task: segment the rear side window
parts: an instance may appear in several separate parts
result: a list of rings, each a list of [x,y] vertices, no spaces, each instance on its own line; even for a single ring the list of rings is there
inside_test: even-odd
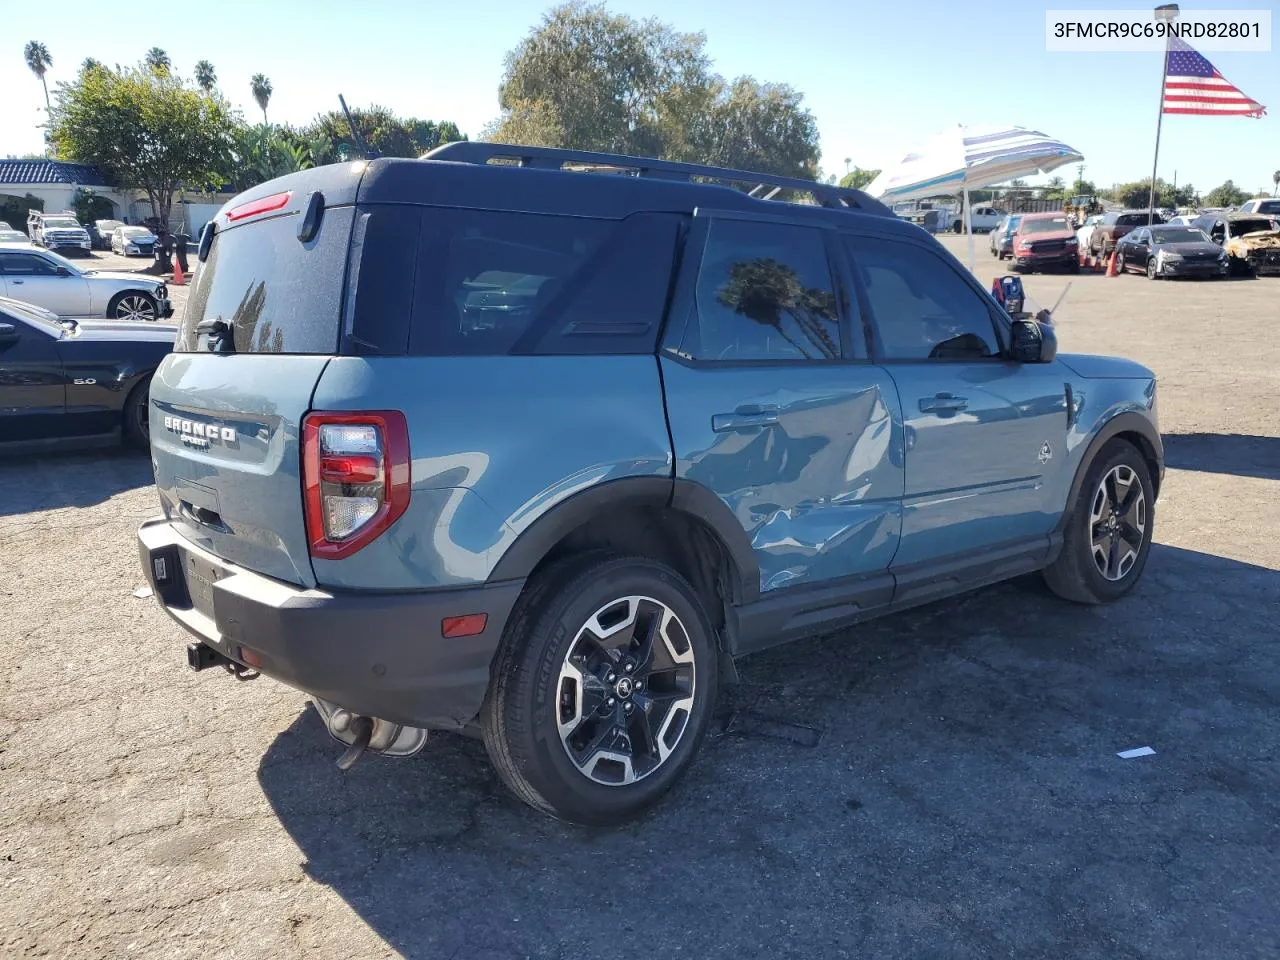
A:
[[[216,231],[208,259],[199,266],[174,351],[191,352],[205,349],[204,339],[195,329],[204,320],[218,319],[230,324],[236,353],[336,354],[338,350],[345,267],[353,217],[351,206],[327,208],[316,236],[306,243],[298,241],[298,214],[260,219]]]
[[[409,352],[434,355],[569,354],[621,354],[653,352],[665,309],[682,218],[673,214],[636,214],[618,221],[542,214],[429,208],[423,214]]]
[[[840,359],[842,352],[837,297],[822,231],[804,226],[719,218],[711,223],[697,279],[694,309],[681,345],[681,352],[698,360],[730,362],[764,361],[802,362]]]

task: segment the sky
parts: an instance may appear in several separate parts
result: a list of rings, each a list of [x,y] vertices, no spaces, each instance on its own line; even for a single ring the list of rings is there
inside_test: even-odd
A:
[[[1103,187],[1150,176],[1162,63],[1159,53],[1046,53],[1044,10],[1067,7],[1063,0],[1045,5],[919,0],[868,3],[863,0],[609,0],[610,9],[639,18],[654,16],[682,31],[703,31],[716,72],[790,84],[802,92],[820,130],[823,172],[844,173],[846,157],[854,166],[883,167],[938,131],[959,123],[1013,124],[1038,129],[1075,147],[1085,158],[1084,177]],[[403,115],[452,120],[474,138],[499,112],[497,96],[505,54],[527,34],[551,4],[526,0],[487,0],[471,4],[430,0],[365,0],[357,4],[327,0],[198,0],[177,5],[131,4],[105,16],[102,0],[61,0],[52,18],[42,4],[6,2],[0,63],[0,157],[42,150],[43,93],[22,60],[22,46],[31,38],[45,42],[53,58],[49,86],[71,78],[88,55],[110,64],[136,63],[153,44],[168,51],[176,71],[188,77],[199,58],[214,63],[223,93],[252,120],[259,115],[249,91],[249,77],[261,71],[273,82],[269,119],[299,125],[336,106],[339,92],[354,106],[378,103]],[[1280,169],[1280,51],[1263,53],[1221,52],[1206,54],[1225,77],[1270,110],[1264,119],[1173,116],[1164,117],[1159,176],[1207,190],[1229,178],[1246,190],[1271,189],[1272,172]],[[1184,9],[1270,9],[1254,0],[1193,0]],[[1074,183],[1073,166],[1056,172]],[[1081,8],[1103,9],[1109,5],[1093,0]]]

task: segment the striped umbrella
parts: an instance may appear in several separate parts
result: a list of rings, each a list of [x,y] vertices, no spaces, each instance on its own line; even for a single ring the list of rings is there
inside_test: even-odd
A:
[[[1073,148],[1038,131],[1006,126],[958,126],[932,138],[907,155],[896,165],[886,169],[865,189],[870,195],[888,203],[961,192],[964,196],[965,224],[969,229],[968,190],[1002,183],[1014,178],[1048,172],[1064,165],[1082,162],[1083,156]],[[970,234],[969,245],[970,267],[973,263],[973,242]]]

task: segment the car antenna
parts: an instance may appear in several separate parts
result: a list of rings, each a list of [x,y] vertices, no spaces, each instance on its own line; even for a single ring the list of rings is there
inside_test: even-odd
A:
[[[341,107],[347,121],[354,140],[367,160],[377,159],[379,155],[377,152],[371,150],[365,142],[354,124],[351,113],[343,96],[340,92],[338,95]]]

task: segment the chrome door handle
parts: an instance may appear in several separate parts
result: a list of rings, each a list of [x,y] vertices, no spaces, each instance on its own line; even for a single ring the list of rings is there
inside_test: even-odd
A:
[[[732,413],[715,414],[712,418],[712,428],[714,432],[725,432],[756,429],[778,423],[778,411],[776,407],[742,407]]]
[[[931,397],[919,399],[919,408],[921,412],[949,412],[967,409],[967,398],[954,396],[947,393],[941,393]]]

